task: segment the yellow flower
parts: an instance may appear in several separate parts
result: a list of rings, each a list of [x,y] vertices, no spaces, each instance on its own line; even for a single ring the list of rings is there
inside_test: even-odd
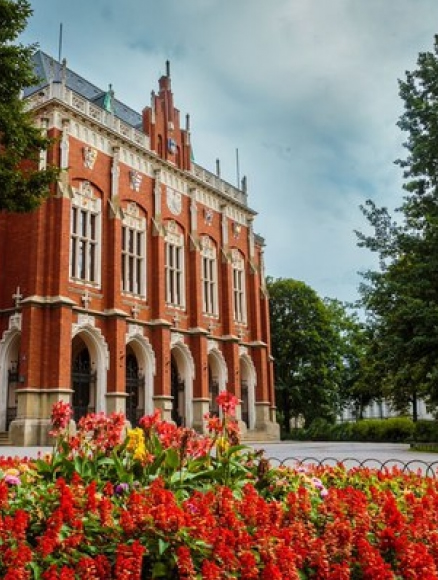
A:
[[[229,441],[224,437],[219,437],[216,442],[216,448],[219,454],[223,454],[227,451],[230,446]]]
[[[9,468],[5,471],[5,475],[8,475],[17,477],[20,475],[20,471],[18,469],[14,468]]]
[[[126,449],[135,453],[136,449],[140,446],[145,446],[144,436],[144,432],[141,428],[129,429],[127,433],[128,440]]]

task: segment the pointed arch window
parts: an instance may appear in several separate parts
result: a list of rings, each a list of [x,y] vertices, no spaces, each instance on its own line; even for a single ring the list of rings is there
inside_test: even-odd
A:
[[[97,284],[101,282],[101,199],[96,196],[89,182],[82,182],[79,189],[73,190],[73,195],[71,209],[70,234],[70,276],[72,280]]]
[[[166,303],[173,306],[185,308],[185,279],[184,256],[184,237],[177,224],[172,219],[167,225],[165,241],[166,254],[165,259],[166,289]]]
[[[245,266],[244,258],[239,250],[235,249],[232,252],[233,291],[233,307],[234,319],[236,322],[247,323],[246,300]]]
[[[122,291],[144,297],[146,296],[146,219],[141,216],[137,205],[133,202],[128,204],[127,208],[123,211],[122,230],[122,253],[121,276]]]
[[[208,236],[203,236],[201,239],[202,283],[203,313],[209,315],[214,316],[218,316],[218,276],[217,253],[216,247],[212,239]]]

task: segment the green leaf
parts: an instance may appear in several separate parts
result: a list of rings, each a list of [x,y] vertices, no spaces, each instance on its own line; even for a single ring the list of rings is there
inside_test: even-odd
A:
[[[167,542],[166,542],[160,538],[158,540],[158,552],[161,557],[165,551],[166,551],[170,544]]]
[[[166,458],[165,462],[166,466],[175,469],[179,466],[180,462],[179,455],[176,449],[172,448],[168,448],[166,451]]]
[[[31,569],[33,573],[33,577],[32,575],[33,580],[41,580],[42,576],[41,573],[41,569],[39,565],[36,562],[32,561],[30,563],[29,561],[29,566]]]
[[[161,562],[158,562],[154,564],[152,571],[152,578],[164,578],[162,577],[168,578],[169,576],[169,570],[167,565]]]

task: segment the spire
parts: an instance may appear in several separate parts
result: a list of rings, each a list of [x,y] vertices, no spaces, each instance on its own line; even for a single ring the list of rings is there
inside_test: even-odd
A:
[[[170,77],[170,64],[169,60],[166,60],[166,76],[169,77]]]

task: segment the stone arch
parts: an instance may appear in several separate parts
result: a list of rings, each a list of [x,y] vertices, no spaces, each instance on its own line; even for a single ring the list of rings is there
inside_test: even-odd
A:
[[[144,400],[144,410],[146,415],[151,415],[154,411],[154,404],[153,400],[154,390],[154,379],[156,372],[156,359],[155,354],[149,340],[142,335],[141,331],[136,330],[133,332],[128,332],[126,338],[126,345],[131,347],[137,359],[139,365],[139,369],[143,372],[144,376],[143,394]]]
[[[8,388],[9,378],[8,374],[13,362],[19,363],[20,349],[21,332],[19,327],[10,324],[9,330],[5,331],[1,340],[0,341],[0,431],[6,430],[8,399]]]
[[[96,413],[101,412],[106,412],[105,396],[107,389],[107,371],[109,368],[109,351],[108,346],[100,330],[95,327],[91,321],[86,320],[74,325],[72,331],[72,345],[74,338],[79,337],[82,339],[89,351],[91,364],[96,372],[96,394],[95,398],[96,406]]]
[[[226,389],[228,378],[228,371],[225,359],[222,353],[219,349],[215,341],[209,341],[207,353],[208,355],[209,381],[210,412],[218,413],[214,399],[214,397],[222,391]]]
[[[171,338],[171,353],[174,359],[178,369],[178,373],[184,385],[183,399],[180,405],[184,413],[183,417],[184,421],[184,426],[191,427],[193,423],[193,383],[195,376],[195,367],[193,357],[188,347],[184,342],[184,337],[178,333],[172,333]]]
[[[242,418],[247,424],[248,429],[254,429],[256,421],[255,400],[255,396],[257,380],[257,376],[255,366],[251,358],[247,352],[241,352],[240,359],[240,375],[242,399],[241,407],[242,411]],[[243,414],[247,412],[247,418]]]

